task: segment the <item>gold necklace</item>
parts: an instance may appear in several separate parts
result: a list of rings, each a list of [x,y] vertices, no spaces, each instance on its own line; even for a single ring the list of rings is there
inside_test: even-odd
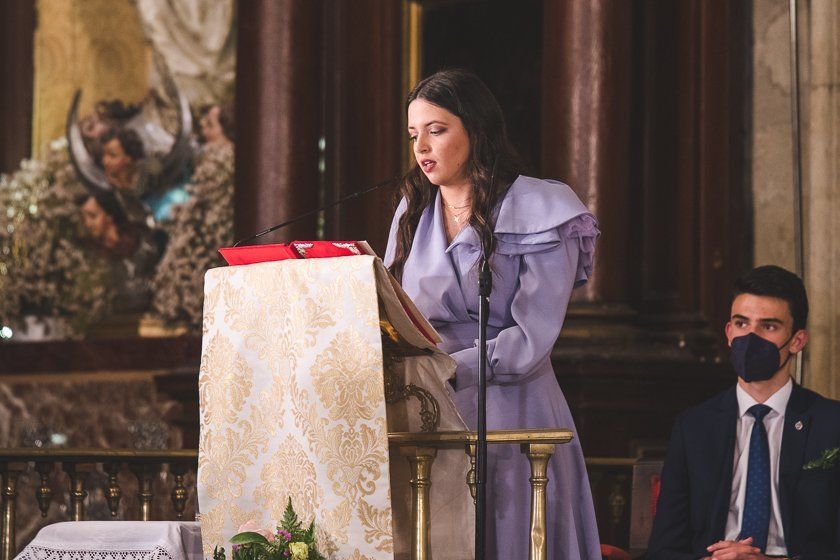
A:
[[[457,210],[461,210],[472,207],[471,206],[471,201],[467,201],[467,204],[466,204],[462,206],[456,206],[448,203],[444,201],[444,203],[446,207],[453,211]]]
[[[448,202],[441,196],[443,202],[446,207],[453,211],[458,210],[462,210],[471,206],[471,198],[467,198],[464,202],[467,203],[461,206],[452,205]]]
[[[454,222],[459,225],[462,225],[461,222],[464,216],[465,214],[468,219],[470,212],[468,209],[470,205],[461,207],[462,211],[457,213],[453,210],[450,210]],[[451,208],[448,204],[447,207]]]
[[[466,199],[464,204],[460,206],[457,206],[448,202],[441,196],[441,198],[446,208],[450,210],[454,222],[459,225],[459,229],[463,226],[462,221],[464,215],[469,216],[471,205],[471,198]],[[460,212],[456,211],[460,210]]]

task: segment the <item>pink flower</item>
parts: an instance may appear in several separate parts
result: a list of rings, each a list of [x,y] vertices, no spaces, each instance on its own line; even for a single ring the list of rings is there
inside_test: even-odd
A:
[[[257,521],[253,520],[249,520],[249,521],[240,526],[238,530],[239,533],[246,532],[254,532],[259,534],[265,537],[269,542],[273,542],[276,540],[276,536],[272,533],[270,529],[263,528],[258,525]]]
[[[278,529],[276,535],[279,537],[283,537],[283,538],[285,542],[289,542],[291,539],[291,533],[282,529]]]

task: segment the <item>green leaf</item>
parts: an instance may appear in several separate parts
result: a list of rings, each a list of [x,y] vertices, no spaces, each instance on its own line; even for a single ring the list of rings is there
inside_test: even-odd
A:
[[[812,460],[803,466],[803,470],[828,469],[834,467],[840,457],[840,447],[836,448],[832,448],[823,450],[819,459]]]
[[[314,542],[315,528],[314,519],[308,528],[304,533],[304,538],[306,542],[310,544]]]
[[[233,536],[230,540],[231,544],[243,545],[248,544],[269,544],[269,541],[261,534],[254,532],[246,531]]]
[[[291,498],[289,497],[282,521],[281,522],[281,528],[291,533],[301,530],[301,523],[293,508]]]

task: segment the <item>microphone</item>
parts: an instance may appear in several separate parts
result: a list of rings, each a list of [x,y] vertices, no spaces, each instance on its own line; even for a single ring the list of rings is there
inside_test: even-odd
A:
[[[353,193],[333,202],[316,209],[309,211],[259,232],[249,237],[241,239],[232,246],[237,247],[244,243],[252,241],[262,236],[297,222],[305,218],[346,202],[360,197],[371,192],[393,184],[400,180],[401,176],[397,176],[390,179],[383,181],[365,189]]]

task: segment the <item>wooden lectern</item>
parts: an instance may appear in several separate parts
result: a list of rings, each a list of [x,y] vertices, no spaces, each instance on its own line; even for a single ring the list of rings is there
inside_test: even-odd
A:
[[[253,519],[270,528],[281,519],[288,496],[304,522],[316,521],[320,551],[328,557],[377,560],[409,557],[412,522],[408,464],[398,451],[389,454],[388,432],[425,432],[466,429],[446,391],[445,382],[454,375],[455,363],[435,346],[437,335],[375,256],[364,256],[280,261],[213,269],[206,275],[202,357],[199,382],[201,417],[198,484],[200,514],[205,555],[229,540],[241,524]],[[451,450],[437,454],[430,501],[432,549],[437,560],[472,558],[472,502],[465,479],[470,463],[464,451]]]

